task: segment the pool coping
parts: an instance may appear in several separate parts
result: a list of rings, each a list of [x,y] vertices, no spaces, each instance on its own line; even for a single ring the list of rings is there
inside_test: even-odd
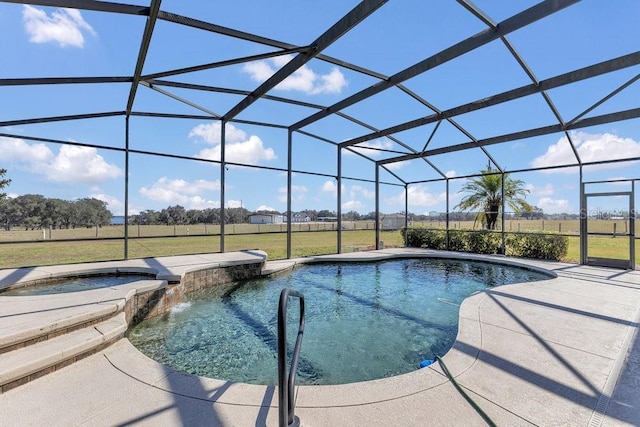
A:
[[[462,382],[467,381],[463,386],[501,423],[529,425],[550,422],[557,408],[565,408],[582,425],[599,417],[613,425],[629,425],[620,422],[620,417],[610,417],[606,406],[613,405],[614,387],[627,364],[628,356],[636,341],[635,336],[640,318],[640,278],[637,272],[624,272],[559,263],[403,248],[267,262],[263,274],[276,274],[304,263],[339,261],[367,261],[406,257],[425,256],[483,260],[552,271],[556,277],[541,285],[527,285],[518,284],[499,286],[496,292],[479,292],[467,298],[461,306],[458,333],[454,346],[442,358],[451,373]],[[302,420],[316,425],[330,425],[329,420],[372,420],[373,424],[381,425],[386,418],[379,413],[382,407],[417,425],[425,420],[446,420],[450,417],[468,417],[471,426],[480,418],[457,393],[437,363],[426,368],[394,377],[360,383],[326,386],[297,386],[296,410]],[[110,367],[151,390],[201,402],[214,403],[221,413],[235,414],[242,419],[253,419],[255,423],[258,416],[273,421],[277,414],[277,397],[273,387],[234,383],[188,375],[171,369],[142,355],[125,338],[98,354],[86,359],[86,363],[97,365],[107,362]],[[487,368],[496,369],[487,362],[491,352],[487,346],[497,346],[492,350],[496,355],[502,351],[492,335],[498,336],[503,332],[511,339],[527,341],[553,356],[550,360],[558,359],[557,352],[571,351],[601,366],[579,366],[588,374],[582,374],[592,386],[593,400],[575,391],[583,386],[568,377],[558,384],[547,378],[558,367],[542,366],[515,368],[507,360],[498,359],[516,372],[520,369],[544,386],[549,382],[578,395],[584,402],[575,403],[558,393],[542,390],[539,397],[552,398],[551,412],[539,413],[546,406],[537,400],[529,412],[514,395],[514,408],[504,404],[502,392],[485,388]],[[533,309],[541,309],[560,317],[574,315],[585,316],[586,310],[574,308],[551,312],[558,303],[547,301],[531,304],[532,295],[551,293],[554,299],[563,292],[575,299],[583,299],[588,306],[600,309],[592,295],[582,295],[585,282],[609,293],[602,296],[605,305],[614,310],[624,309],[626,318],[616,324],[610,314],[596,314],[589,322],[605,319],[609,322],[593,326],[610,348],[602,349],[589,347],[580,340],[559,334],[549,339],[546,335],[553,331]],[[518,325],[506,327],[487,317],[501,297],[505,299],[498,304],[532,305],[520,307],[533,312],[524,314],[541,323],[541,338],[536,341]],[[64,379],[65,370],[82,370],[79,362],[60,371],[3,394],[0,409],[10,409],[8,402],[20,404],[40,387],[47,388]],[[169,274],[177,275],[199,268],[206,263],[243,262],[207,256],[173,261]],[[443,400],[457,402],[446,412],[411,408],[411,403]],[[102,421],[117,419],[116,415],[103,409]],[[513,358],[526,366],[526,355],[515,353]],[[91,408],[75,409],[88,419]],[[526,388],[526,379],[515,376],[516,381]],[[622,402],[630,397],[616,396],[616,402]],[[596,372],[605,367],[607,371],[604,377]],[[606,393],[608,400],[603,408],[602,397]],[[512,384],[500,384],[501,389],[508,389]],[[568,416],[556,413],[557,421]],[[134,401],[146,398],[131,396]],[[0,270],[0,285],[4,276]],[[586,346],[578,351],[573,347]],[[56,410],[52,408],[42,416]],[[577,322],[570,319],[565,323]]]

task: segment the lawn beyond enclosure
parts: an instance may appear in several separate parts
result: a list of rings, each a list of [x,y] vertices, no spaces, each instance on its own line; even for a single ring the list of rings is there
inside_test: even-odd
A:
[[[122,259],[124,255],[124,225],[111,225],[99,228],[83,228],[56,230],[24,230],[0,231],[0,268],[113,260]],[[207,224],[167,226],[162,225],[146,226],[129,225],[128,258],[137,258],[215,252],[220,250],[220,226]],[[225,229],[225,252],[247,249],[260,249],[266,251],[271,259],[285,259],[287,246],[286,224],[226,224]],[[298,257],[337,252],[337,223],[310,223],[293,224],[291,256]],[[570,236],[568,252],[564,261],[579,262],[579,220],[529,220],[505,221],[505,231],[559,231]],[[590,240],[590,250],[597,251],[598,256],[620,258],[628,254],[628,239],[619,235],[625,232],[624,221],[590,221],[590,231],[612,234]],[[373,221],[344,221],[341,248],[343,252],[370,250],[375,248],[375,230]],[[404,243],[399,230],[391,231],[381,231],[380,238],[386,247],[402,247]],[[445,221],[429,221],[410,225],[429,228],[445,229]],[[473,221],[463,222],[451,221],[451,229],[473,229]],[[640,265],[640,250],[636,249],[636,264]],[[614,228],[618,236],[613,237]]]

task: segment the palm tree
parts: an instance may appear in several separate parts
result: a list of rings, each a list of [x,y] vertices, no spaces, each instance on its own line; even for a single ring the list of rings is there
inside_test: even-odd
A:
[[[495,230],[499,213],[502,209],[503,202],[502,195],[502,180],[504,176],[504,190],[505,204],[515,212],[530,211],[534,208],[524,199],[530,191],[524,188],[524,181],[511,179],[507,173],[501,173],[493,170],[489,164],[487,169],[481,171],[482,175],[468,180],[459,192],[467,193],[460,202],[454,209],[459,209],[464,211],[471,210],[477,210],[476,221],[481,221],[487,230]]]

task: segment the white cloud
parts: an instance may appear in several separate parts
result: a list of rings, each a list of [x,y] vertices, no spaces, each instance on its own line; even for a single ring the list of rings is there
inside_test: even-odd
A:
[[[59,153],[48,166],[46,175],[49,180],[61,182],[73,182],[96,183],[120,177],[123,173],[120,168],[112,164],[107,163],[103,157],[99,155],[96,148],[90,147],[83,147],[64,145],[60,147]]]
[[[228,208],[241,208],[242,206],[242,201],[240,200],[228,200],[226,203]]]
[[[382,153],[378,150],[389,150],[393,148],[393,144],[391,141],[383,139],[376,139],[378,140],[369,141],[350,146],[351,151],[345,149],[345,153],[349,155],[355,155],[354,151],[365,156],[375,158],[380,157]],[[389,163],[387,167],[393,168]]]
[[[35,43],[45,43],[52,42],[57,44],[62,47],[70,46],[83,48],[84,44],[84,33],[95,34],[94,30],[83,18],[80,12],[75,9],[63,8],[59,8],[55,10],[49,15],[43,10],[24,4],[22,13],[25,29],[29,37],[29,41]]]
[[[336,195],[337,193],[337,183],[334,181],[326,181],[322,186],[322,191]]]
[[[89,196],[90,198],[94,198],[102,201],[106,203],[107,207],[112,213],[113,215],[120,216],[124,215],[124,204],[117,198],[113,196],[107,194],[101,193],[94,193]]]
[[[305,186],[297,185],[292,185],[291,187],[292,201],[299,201],[304,200],[309,189]],[[282,187],[278,189],[279,196],[278,194],[278,200],[282,202],[287,202],[287,187]]]
[[[311,95],[318,94],[322,94],[341,93],[342,89],[348,84],[344,76],[337,67],[333,67],[329,73],[325,74],[318,74],[306,65],[303,65],[274,88],[281,90],[295,90],[304,92]],[[262,83],[268,79],[293,58],[293,55],[284,55],[266,60],[250,62],[243,66],[242,71],[250,75],[253,80]]]
[[[403,161],[399,162],[389,163],[385,164],[385,165],[388,170],[395,171],[399,170],[407,164],[408,164],[408,161]]]
[[[427,187],[420,185],[414,185],[409,187],[408,198],[408,205],[413,206],[428,207],[438,205],[439,203],[446,202],[446,192],[435,194],[429,192]],[[398,206],[404,206],[406,189],[396,196],[386,199],[386,203],[389,205]]]
[[[372,191],[366,188],[359,185],[352,185],[349,190],[350,194],[350,198],[353,199],[357,198],[359,195],[368,199],[373,199],[375,196],[375,191]]]
[[[99,183],[122,176],[123,172],[118,166],[106,162],[96,148],[65,145],[60,146],[58,154],[54,153],[49,147],[42,143],[29,144],[21,139],[0,137],[0,144],[2,148],[2,160],[15,161],[19,168],[41,176],[50,181],[71,183],[92,184]]]
[[[533,196],[543,197],[547,197],[552,195],[555,193],[555,189],[553,185],[548,183],[542,187],[537,187],[531,183],[525,185],[525,189],[529,190],[529,194]]]
[[[361,210],[365,205],[360,201],[358,199],[363,197],[367,199],[373,199],[375,196],[375,192],[368,189],[360,185],[352,185],[348,191],[349,200],[341,204],[344,210]],[[336,195],[337,193],[337,184],[331,181],[326,181],[323,186],[323,191]],[[345,188],[343,184],[343,194],[345,194]]]
[[[198,137],[204,142],[212,144],[220,144],[221,140],[221,122],[214,122],[212,123],[202,124],[198,125],[191,130],[189,134],[190,138]],[[237,128],[231,124],[228,123],[225,127],[225,140],[229,143],[237,143],[247,141],[247,134],[242,130]]]
[[[257,211],[278,211],[274,208],[269,206],[262,204],[264,205],[260,205],[256,210]]]
[[[375,192],[368,189],[360,185],[352,185],[348,190],[344,184],[342,186],[342,195],[351,199],[348,201],[343,203],[343,207],[351,209],[356,209],[355,206],[363,207],[362,203],[356,200],[363,197],[367,199],[373,199],[375,196]],[[323,183],[321,190],[322,192],[327,193],[333,196],[337,196],[337,182],[330,180]]]
[[[2,147],[2,158],[6,161],[16,161],[24,165],[32,165],[36,168],[39,163],[49,163],[55,156],[53,153],[45,144],[41,143],[28,144],[23,139],[0,137],[0,144]]]
[[[573,211],[568,200],[564,199],[554,199],[547,197],[543,197],[538,201],[537,207],[543,209],[544,213],[550,213],[548,214],[559,213],[565,213]]]
[[[351,200],[342,204],[342,208],[347,211],[353,211],[351,210],[357,211],[361,210],[364,206],[360,201],[355,200]]]
[[[608,133],[600,134],[591,134],[584,132],[571,132],[570,136],[580,157],[583,162],[591,162],[609,160],[623,158],[640,157],[640,142],[634,140],[630,138],[623,138],[613,134]],[[561,137],[557,143],[549,145],[546,153],[534,159],[530,164],[534,167],[542,167],[566,164],[573,164],[577,162],[574,154],[566,137]],[[607,169],[623,167],[624,166],[616,163],[591,166],[598,169]],[[546,172],[567,173],[574,173],[576,168],[564,168],[560,169],[553,169]]]
[[[179,204],[191,209],[201,209],[209,207],[219,207],[219,200],[208,200],[202,197],[202,194],[209,191],[219,191],[221,187],[219,181],[210,181],[202,180],[188,181],[180,179],[173,180],[163,176],[150,187],[143,187],[139,190],[140,194],[150,200],[164,203],[168,205]],[[241,207],[239,201],[237,207]]]
[[[275,151],[271,148],[265,148],[262,141],[258,136],[252,135],[247,138],[247,134],[243,131],[227,123],[225,130],[225,138],[226,142],[225,151],[225,161],[257,165],[261,161],[268,161],[276,159]],[[200,158],[218,161],[221,161],[221,124],[218,122],[208,124],[201,124],[193,128],[189,133],[189,137],[214,146],[201,150],[196,156]]]
[[[457,176],[457,172],[454,170],[450,170],[446,172],[445,171],[445,176],[449,178],[453,178]]]

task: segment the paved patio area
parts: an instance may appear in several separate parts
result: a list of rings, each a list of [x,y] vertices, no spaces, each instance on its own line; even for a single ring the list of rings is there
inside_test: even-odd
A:
[[[558,277],[537,282],[496,287],[467,298],[461,307],[459,331],[455,345],[442,359],[460,386],[498,426],[628,426],[640,424],[640,340],[637,335],[640,318],[640,272],[615,270],[558,263],[501,258],[508,262],[516,262],[553,271]],[[0,394],[0,425],[15,426],[94,426],[135,425],[164,426],[272,426],[278,425],[277,388],[233,383],[194,376],[175,371],[144,356],[123,338],[100,352]],[[481,426],[487,424],[436,364],[398,377],[360,383],[331,386],[298,386],[296,412],[304,426]],[[128,289],[117,287],[79,293],[83,299],[63,307],[59,297],[0,297],[0,338],[41,323],[56,310],[95,310],[118,305]],[[125,263],[129,268],[153,266],[168,278],[207,263],[233,262],[234,257],[254,256],[244,253],[164,258],[150,261],[134,260]],[[328,259],[378,259],[411,255],[435,255],[433,251],[410,249],[391,249],[315,258]],[[70,269],[65,266],[26,271],[10,270],[0,271],[0,285],[26,275],[51,274],[55,268]],[[279,270],[301,260],[268,262],[265,271]],[[438,253],[442,256],[467,257],[458,253]],[[25,298],[23,304],[12,298]],[[102,262],[90,268],[106,266]]]

